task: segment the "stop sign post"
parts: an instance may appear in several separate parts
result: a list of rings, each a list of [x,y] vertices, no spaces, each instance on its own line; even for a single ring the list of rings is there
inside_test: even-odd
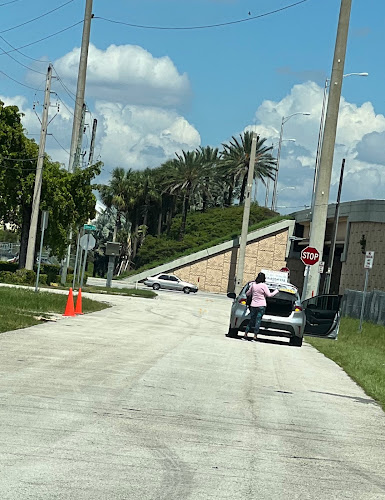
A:
[[[306,293],[310,266],[312,266],[318,262],[320,258],[320,254],[318,249],[308,246],[301,251],[301,260],[305,266],[305,271],[304,276],[305,276],[303,288],[302,299],[303,301],[306,297],[305,296]]]

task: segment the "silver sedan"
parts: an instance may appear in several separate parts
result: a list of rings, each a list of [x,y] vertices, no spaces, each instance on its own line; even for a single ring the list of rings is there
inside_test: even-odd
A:
[[[151,277],[147,277],[144,283],[145,285],[153,288],[154,290],[165,289],[182,291],[187,294],[191,292],[197,293],[198,289],[198,286],[184,281],[172,274],[166,274],[162,273]]]

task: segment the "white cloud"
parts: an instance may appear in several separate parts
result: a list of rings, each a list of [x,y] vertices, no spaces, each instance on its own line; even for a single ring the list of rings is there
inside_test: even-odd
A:
[[[178,107],[184,104],[190,95],[190,84],[186,73],[180,74],[171,59],[167,56],[156,58],[143,48],[135,45],[111,45],[105,50],[100,50],[91,44],[89,50],[86,93],[87,99],[93,98],[107,101],[142,105],[166,107]],[[73,50],[55,62],[55,67],[60,75],[74,91],[76,86],[80,52],[80,48],[74,48]],[[31,74],[30,79],[36,77]]]
[[[190,84],[186,74],[180,74],[169,57],[154,57],[143,48],[131,45],[113,45],[102,51],[91,44],[89,54],[86,93],[86,97],[91,106],[93,117],[98,119],[97,137],[95,151],[95,159],[100,157],[106,166],[100,180],[106,181],[111,170],[117,166],[136,169],[157,166],[183,149],[191,149],[200,146],[200,137],[198,131],[176,110],[186,103],[190,95]],[[61,104],[60,112],[49,125],[49,132],[46,149],[52,158],[67,165],[72,131],[73,109],[73,102],[68,103],[68,95],[57,80],[53,80],[53,88],[66,103],[67,108]],[[80,50],[76,48],[54,63],[55,69],[71,91],[75,92]],[[39,141],[40,124],[28,101],[24,97],[4,97],[5,104],[16,104],[24,114],[23,123],[28,132]],[[83,140],[83,148],[88,150],[92,123],[91,117],[87,113],[86,118],[87,130]],[[37,76],[31,73],[28,77],[32,82]],[[35,111],[41,116],[41,105]],[[52,93],[51,103],[55,103],[55,97]],[[51,117],[56,110],[50,109]],[[60,142],[61,146],[56,143],[55,138]]]
[[[131,105],[102,101],[96,101],[93,116],[98,119],[98,128],[95,152],[95,160],[101,152],[101,160],[106,164],[101,180],[106,181],[109,177],[108,172],[118,165],[124,168],[142,169],[157,166],[168,159],[174,157],[174,152],[179,152],[183,149],[194,149],[200,145],[200,136],[197,130],[182,116],[175,111],[161,108]],[[69,151],[71,138],[73,117],[66,108],[61,107],[61,111],[52,121],[49,126],[46,147],[46,151],[54,160],[62,163],[67,167],[69,154],[62,149]],[[40,122],[25,98],[21,96],[5,97],[0,98],[7,105],[17,105],[24,116],[22,120],[24,126],[31,138],[39,142]],[[83,148],[87,150],[90,140],[90,127],[88,127],[83,139]],[[92,121],[87,114],[86,124],[92,125]],[[55,112],[56,107],[50,110],[51,118]],[[41,109],[37,108],[36,112],[41,115]],[[62,147],[57,144],[58,140]]]
[[[137,169],[156,166],[174,156],[175,151],[183,149],[192,149],[198,147],[200,143],[200,136],[196,129],[191,125],[184,118],[173,111],[163,109],[113,103],[100,101],[96,103],[96,114],[101,118],[102,133],[99,139],[103,152],[103,158],[108,158],[109,165]]]
[[[267,143],[278,142],[280,125],[283,116],[287,117],[294,113],[310,112],[311,116],[295,115],[284,124],[284,138],[296,138],[296,143],[283,142],[280,165],[278,188],[282,191],[279,197],[278,205],[292,207],[310,204],[323,94],[323,89],[312,81],[293,86],[290,93],[278,102],[267,100],[260,105],[255,114],[257,124],[250,127],[268,139]],[[342,199],[346,201],[367,198],[384,198],[384,181],[382,173],[385,166],[385,156],[383,152],[383,143],[385,132],[385,117],[381,114],[376,114],[372,103],[368,102],[358,106],[345,100],[342,96],[341,100],[335,152],[330,201],[335,201],[342,158],[346,158],[345,172]],[[284,186],[295,186],[297,190],[282,190]]]

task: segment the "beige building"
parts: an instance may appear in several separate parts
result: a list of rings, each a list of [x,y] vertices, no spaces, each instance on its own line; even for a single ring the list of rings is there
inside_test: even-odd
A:
[[[369,290],[385,290],[385,200],[361,200],[340,204],[340,210],[335,253],[330,292],[343,294],[344,289],[363,290],[365,275],[364,264],[365,250],[375,251],[374,266],[370,273]],[[244,275],[244,282],[254,279],[261,269],[279,270],[283,267],[290,268],[290,281],[302,291],[304,267],[300,259],[301,250],[309,244],[310,214],[309,210],[303,210],[292,215],[295,220],[286,220],[249,233],[247,242]],[[125,281],[134,282],[159,273],[174,273],[186,281],[198,284],[200,290],[219,293],[225,293],[234,290],[239,242],[238,238],[196,253],[127,278]],[[323,260],[327,262],[330,250],[335,209],[335,205],[329,205],[328,216],[323,253]],[[325,273],[321,275],[319,293],[323,291]]]
[[[139,281],[148,276],[160,273],[173,273],[184,280],[198,285],[200,290],[219,293],[234,291],[237,261],[239,246],[239,238],[227,242],[176,260],[126,279],[128,281]],[[244,282],[254,280],[257,274],[263,269],[279,270],[286,266],[286,262],[290,249],[290,238],[294,232],[295,220],[285,220],[249,233],[247,241],[245,266],[244,271]]]
[[[385,290],[385,200],[361,200],[357,201],[341,203],[339,215],[335,254],[330,292],[343,294],[344,289],[363,290],[365,275],[364,262],[365,252],[369,250],[375,252],[374,265],[370,275],[368,290]],[[292,271],[292,281],[302,289],[304,267],[300,259],[300,250],[309,244],[310,214],[309,210],[304,210],[293,214],[296,220],[295,236],[300,239],[293,244],[288,261],[288,266]],[[325,239],[323,260],[327,262],[330,250],[335,210],[335,205],[331,204],[328,209],[328,215]],[[324,274],[320,282],[320,291],[322,291],[324,280]]]

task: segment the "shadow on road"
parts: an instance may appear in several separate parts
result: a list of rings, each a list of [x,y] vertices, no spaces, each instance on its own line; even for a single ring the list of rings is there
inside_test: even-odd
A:
[[[263,343],[277,345],[282,345],[291,347],[288,341],[284,341],[270,338],[262,338],[258,337],[256,342]],[[240,341],[244,341],[243,336],[233,337],[228,337],[226,334],[226,337],[232,340]],[[250,336],[247,341],[250,342],[255,342]]]

